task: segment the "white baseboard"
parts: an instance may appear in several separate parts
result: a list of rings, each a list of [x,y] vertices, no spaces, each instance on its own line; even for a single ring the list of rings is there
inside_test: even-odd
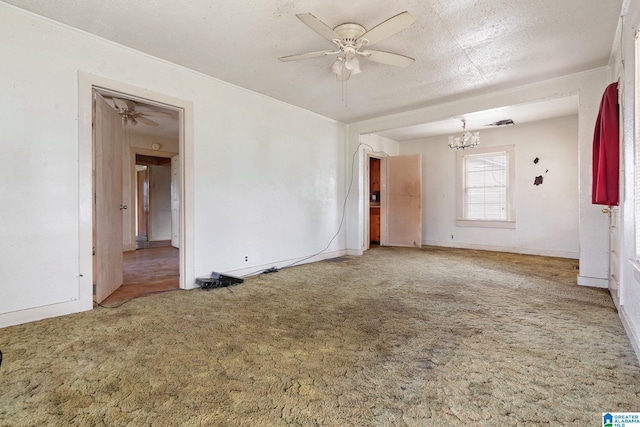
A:
[[[579,259],[579,252],[554,250],[535,248],[527,248],[492,245],[457,242],[427,240],[422,242],[422,245],[448,247],[453,248],[466,249],[483,250],[499,252],[505,252],[532,255],[555,257],[574,259]]]
[[[338,250],[340,251],[326,252],[308,257],[302,257],[274,262],[267,264],[259,265],[241,269],[238,269],[226,272],[221,272],[222,274],[226,274],[238,277],[250,276],[259,274],[272,267],[274,267],[278,269],[285,268],[293,264],[295,265],[299,265],[316,262],[328,259],[336,258],[341,256],[348,255],[347,250]],[[210,271],[205,273],[197,276],[197,277],[210,275]],[[193,287],[196,287],[194,283]]]
[[[623,326],[625,330],[639,362],[640,362],[640,335],[637,328],[628,315],[626,311],[624,306],[621,306],[619,310],[619,316],[622,322]]]
[[[608,279],[604,278],[597,278],[578,275],[577,285],[584,286],[608,289]]]
[[[0,328],[66,315],[91,310],[93,307],[93,299],[84,303],[78,300],[65,302],[0,314]],[[327,252],[315,255],[308,258],[302,257],[241,269],[221,273],[239,277],[258,274],[271,267],[284,268],[292,264],[300,265],[338,257],[350,254],[353,251],[341,250],[339,251]],[[187,283],[184,289],[193,289],[198,287],[195,283]],[[198,276],[207,276],[212,272],[207,272]]]
[[[78,300],[66,302],[44,306],[0,314],[0,328],[36,321],[48,318],[56,317],[93,309],[93,301],[87,304],[83,304]]]

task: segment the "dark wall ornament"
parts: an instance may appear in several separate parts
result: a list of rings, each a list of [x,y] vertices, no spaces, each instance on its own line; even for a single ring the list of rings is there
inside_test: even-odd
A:
[[[534,178],[534,184],[535,186],[539,186],[543,184],[544,178],[544,176],[543,175],[539,175]],[[538,165],[541,161],[539,157],[537,157],[533,160],[533,164]],[[545,174],[549,172],[549,171],[547,168],[544,173]]]

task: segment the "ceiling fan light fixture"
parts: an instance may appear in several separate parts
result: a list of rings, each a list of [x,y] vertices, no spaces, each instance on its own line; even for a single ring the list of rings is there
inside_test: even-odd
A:
[[[337,75],[341,75],[344,65],[344,60],[342,57],[338,57],[334,62],[331,67],[331,70]]]
[[[352,75],[361,73],[360,65],[358,60],[355,56],[347,57],[347,58],[344,64],[344,67],[349,70],[350,70]]]

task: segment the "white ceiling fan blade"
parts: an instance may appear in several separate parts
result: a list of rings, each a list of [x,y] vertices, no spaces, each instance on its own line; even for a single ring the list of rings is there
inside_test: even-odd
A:
[[[278,58],[279,60],[284,62],[291,61],[300,60],[319,57],[334,54],[340,53],[339,49],[338,51],[320,51],[312,52],[301,54],[292,55]]]
[[[327,40],[331,41],[334,39],[341,39],[341,37],[332,29],[313,15],[309,13],[305,13],[301,14],[296,15],[300,20]]]
[[[140,114],[145,116],[152,117],[154,117],[173,118],[172,114],[168,112],[158,111],[138,111]]]
[[[124,101],[128,107],[129,110],[134,111],[136,107],[136,103],[134,101],[130,100],[126,99],[128,100],[124,100]]]
[[[123,117],[126,121],[129,124],[133,126],[137,125],[138,122],[137,121],[133,116],[125,116],[127,117]]]
[[[401,31],[413,24],[416,20],[412,15],[405,11],[386,20],[368,31],[359,38],[358,42],[364,39],[367,39],[369,44],[375,43]]]
[[[371,50],[369,50],[360,52],[360,54],[368,58],[369,60],[380,63],[400,67],[408,67],[414,63],[415,59],[402,55],[388,52]]]
[[[154,126],[154,127],[159,125],[158,123],[145,117],[141,115],[136,115],[135,121],[136,120],[150,126]]]
[[[112,99],[116,107],[122,109],[129,109],[129,108],[126,102],[123,100],[119,98],[113,97]]]

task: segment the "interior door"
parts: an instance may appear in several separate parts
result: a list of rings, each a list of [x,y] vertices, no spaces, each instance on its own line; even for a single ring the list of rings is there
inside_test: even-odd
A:
[[[123,152],[124,130],[121,123],[121,119],[114,109],[110,107],[102,97],[96,94],[95,99],[95,229],[96,302],[101,302],[123,284],[123,209],[127,209],[122,199],[123,195]]]
[[[178,155],[171,157],[171,245],[176,248],[179,248],[179,175],[180,177],[179,168],[179,156]]]
[[[421,247],[422,233],[422,225],[421,200],[422,186],[421,155],[389,157],[384,158],[382,169],[385,176],[381,178],[382,183],[381,218],[381,245],[388,246]]]

